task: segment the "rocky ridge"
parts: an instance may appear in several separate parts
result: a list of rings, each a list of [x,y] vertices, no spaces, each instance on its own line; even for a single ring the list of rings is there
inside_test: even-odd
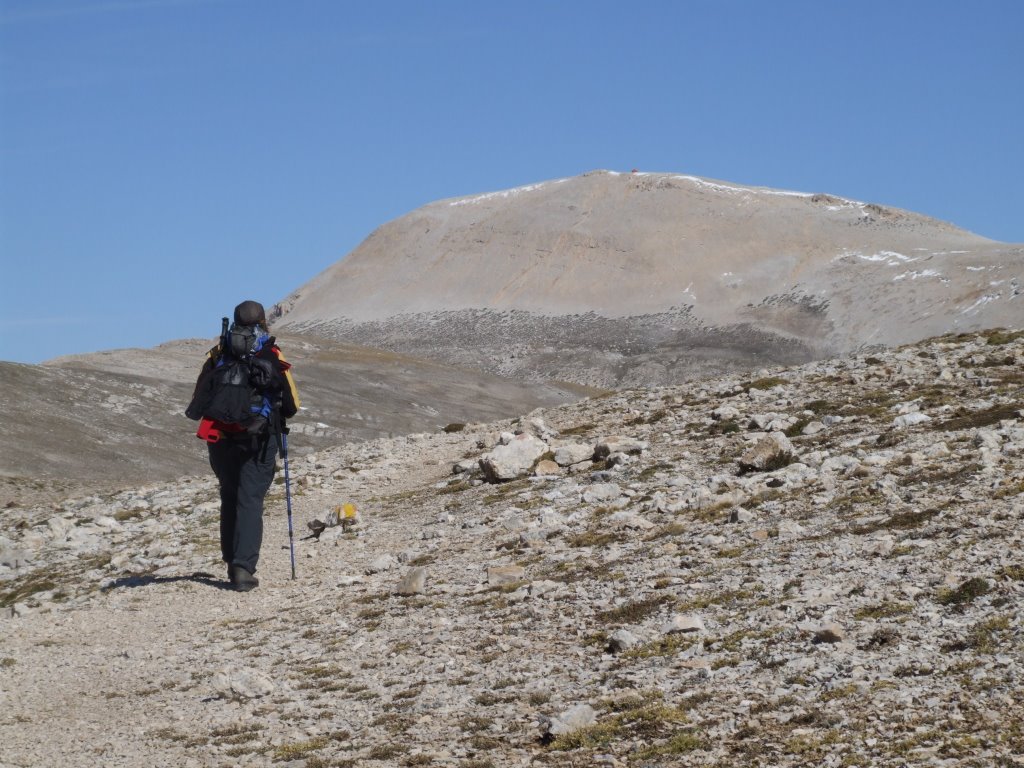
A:
[[[690,766],[1021,765],[1024,577],[1024,333],[997,332],[944,337],[899,349],[675,386],[619,392],[508,421],[324,449],[290,462],[296,530],[296,550],[299,579],[290,581],[282,482],[271,489],[259,589],[243,595],[227,591],[217,546],[215,486],[205,477],[4,510],[0,557],[0,741],[5,765],[364,766]],[[359,509],[354,520],[339,513],[346,502]]]

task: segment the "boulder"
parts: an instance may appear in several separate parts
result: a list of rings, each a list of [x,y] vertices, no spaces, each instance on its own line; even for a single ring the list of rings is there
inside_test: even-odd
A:
[[[480,458],[479,463],[486,479],[492,483],[502,482],[524,477],[530,472],[536,462],[547,450],[547,445],[541,440],[529,434],[520,434],[497,446],[491,451]]]
[[[590,461],[594,455],[594,450],[593,446],[581,444],[573,443],[560,446],[554,450],[554,461],[560,466],[569,466],[583,462]]]

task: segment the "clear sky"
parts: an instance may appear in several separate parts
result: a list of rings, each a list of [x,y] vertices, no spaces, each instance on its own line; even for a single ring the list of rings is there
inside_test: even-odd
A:
[[[997,240],[1024,243],[1024,3],[1017,0],[754,1],[443,0],[0,0],[0,359],[33,363],[57,355],[217,335],[220,317],[245,297],[272,304],[348,253],[377,226],[430,201],[605,169],[681,172],[742,183],[833,194],[915,210]]]

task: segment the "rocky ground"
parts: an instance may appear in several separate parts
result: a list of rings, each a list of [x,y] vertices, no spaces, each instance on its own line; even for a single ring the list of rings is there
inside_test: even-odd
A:
[[[290,463],[297,535],[314,520],[335,523],[335,507],[351,502],[359,510],[354,526],[338,524],[296,542],[297,580],[290,580],[283,478],[271,489],[259,589],[242,595],[227,590],[217,545],[215,485],[206,477],[3,511],[0,550],[0,762],[4,766],[686,766],[1011,766],[1024,764],[1022,609],[1024,598],[1024,334],[994,332],[941,338],[902,349],[673,387],[620,392],[504,422],[323,449]]]
[[[650,314],[608,319],[592,312],[561,316],[535,314],[524,311],[467,310],[409,314],[364,323],[326,320],[293,325],[309,336],[334,339],[445,362],[519,380],[573,382],[585,386],[613,389],[669,384],[742,371],[766,365],[790,365],[830,356],[825,348],[766,331],[756,323],[747,322],[715,327],[703,324],[684,308]],[[807,323],[819,322],[821,312],[801,304],[799,296],[787,296],[774,309],[776,315],[787,313]]]
[[[0,362],[0,409],[4,414],[5,449],[0,466],[0,505],[30,503],[45,494],[53,501],[73,493],[100,492],[202,472],[209,466],[204,445],[194,437],[196,425],[183,418],[202,364],[215,339],[172,341],[151,349],[122,349],[57,359],[40,366]],[[576,401],[596,390],[555,382],[525,382],[379,350],[288,334],[278,340],[293,365],[303,407],[291,422],[298,454],[341,443],[438,429],[452,422],[485,421],[518,415],[534,408]]]

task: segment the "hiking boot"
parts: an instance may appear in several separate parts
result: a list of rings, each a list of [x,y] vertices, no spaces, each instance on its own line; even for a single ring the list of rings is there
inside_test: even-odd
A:
[[[243,567],[232,564],[229,568],[229,578],[232,585],[236,591],[244,592],[249,591],[258,586],[259,582],[256,577]]]

